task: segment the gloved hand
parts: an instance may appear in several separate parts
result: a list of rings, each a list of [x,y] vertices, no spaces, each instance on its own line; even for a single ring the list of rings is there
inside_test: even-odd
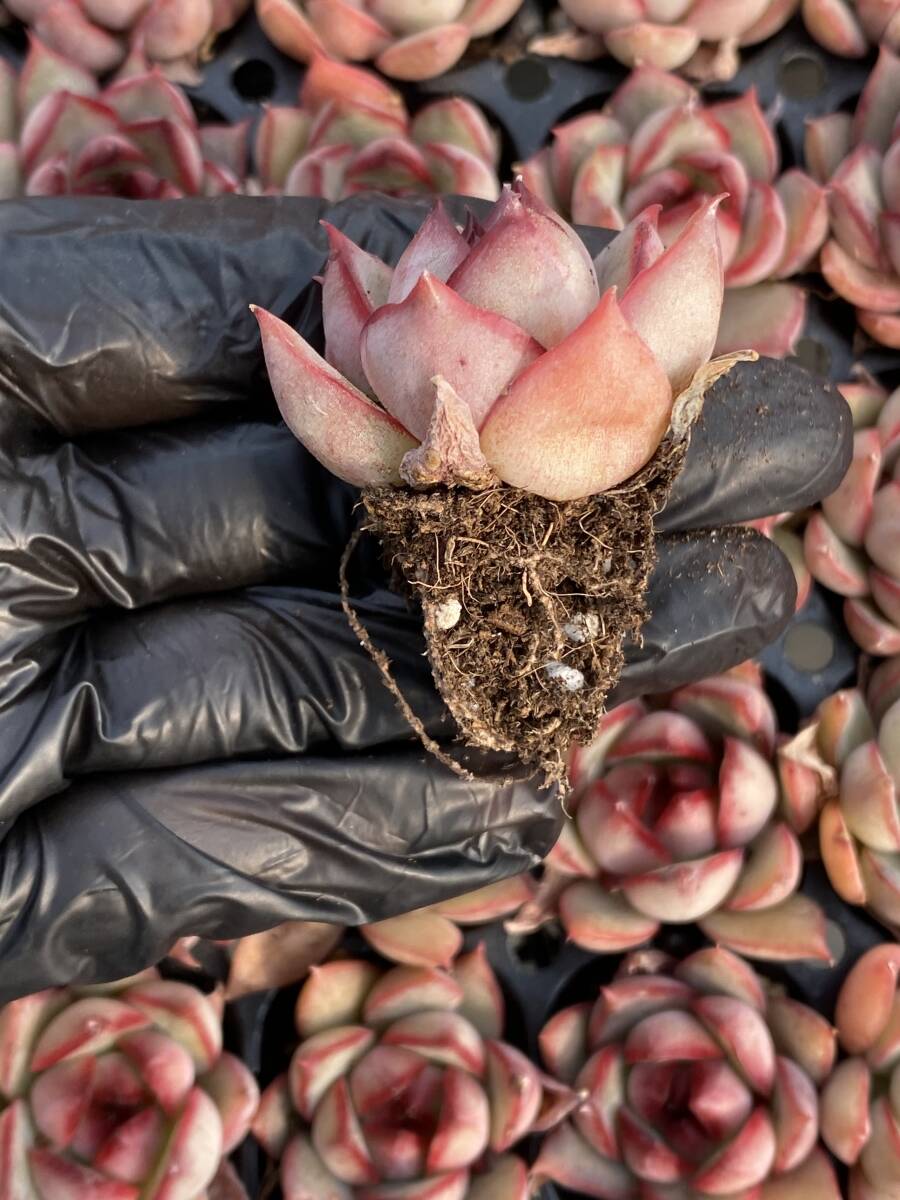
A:
[[[315,335],[326,241],[317,221],[323,215],[377,253],[396,260],[428,205],[361,198],[329,209],[314,201],[230,198],[182,204],[93,200],[31,201],[0,206],[0,907],[0,1002],[58,981],[118,978],[161,957],[180,934],[233,938],[297,917],[357,924],[411,909],[525,869],[550,848],[557,830],[558,798],[499,772],[465,783],[423,752],[345,621],[336,592],[337,562],[355,522],[353,491],[320,469],[282,425],[270,396],[250,302],[261,304]],[[850,423],[843,400],[793,367],[744,364],[712,391],[684,473],[660,522],[660,556],[642,648],[634,648],[618,696],[670,687],[748,658],[782,629],[795,604],[791,570],[772,544],[746,531],[693,532],[808,504],[834,488],[850,458]],[[357,608],[429,733],[449,743],[454,732],[432,686],[419,624],[387,587],[373,547],[353,579]]]

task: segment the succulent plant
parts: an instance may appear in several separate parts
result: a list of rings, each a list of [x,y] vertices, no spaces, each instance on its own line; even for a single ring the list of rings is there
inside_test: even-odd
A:
[[[390,77],[411,81],[430,79],[452,68],[465,52],[471,40],[495,33],[520,9],[523,0],[431,0],[427,3],[411,3],[407,0],[256,0],[257,19],[272,42],[284,53],[304,63],[320,54],[338,60],[360,61],[374,60],[379,70]]]
[[[822,702],[813,719],[782,752],[788,806],[799,815],[792,823],[809,828],[818,813],[820,854],[837,895],[850,904],[866,905],[873,914],[892,929],[900,928],[900,708],[900,657],[886,661],[872,677],[867,696],[858,688],[839,691]]]
[[[317,56],[309,67],[301,89],[301,107],[268,106],[258,126],[255,148],[256,165],[263,185],[272,191],[336,200],[363,190],[374,189],[394,195],[451,193],[496,200],[501,190],[496,170],[499,153],[497,136],[476,104],[453,96],[424,105],[411,119],[401,95],[373,73]]]
[[[0,1012],[0,1195],[20,1200],[203,1200],[214,1186],[235,1197],[243,1195],[224,1159],[245,1137],[260,1098],[255,1080],[240,1060],[222,1050],[221,1010],[216,1001],[187,984],[164,980],[152,969],[133,979],[105,987],[52,989],[9,1003]]]
[[[535,1183],[550,1178],[565,1187],[602,1200],[696,1200],[720,1196],[736,1200],[841,1200],[833,1167],[818,1142],[818,1089],[830,1073],[835,1053],[834,1032],[822,1016],[771,988],[739,957],[718,947],[701,949],[678,963],[655,950],[629,955],[594,1004],[579,1004],[557,1013],[543,1029],[539,1041],[547,1070],[577,1091],[580,1102],[572,1117],[545,1137],[531,1174]]]
[[[805,559],[813,576],[826,587],[844,597],[844,617],[849,632],[861,648],[869,654],[890,656],[900,653],[900,389],[890,394],[873,378],[863,375],[839,388],[851,404],[855,425],[853,462],[838,489],[822,501],[821,508],[810,516],[804,532]]]
[[[509,925],[513,931],[531,930],[556,914],[571,942],[595,953],[617,953],[648,942],[664,924],[697,923],[710,939],[748,956],[767,960],[830,959],[821,909],[797,891],[803,866],[799,840],[781,812],[779,782],[773,755],[776,743],[776,715],[753,664],[675,691],[659,708],[638,699],[609,710],[591,747],[574,752],[570,770],[572,816],[547,861],[539,890]]]
[[[367,960],[346,958],[314,967],[297,1000],[296,1023],[301,1040],[286,1074],[276,1079],[264,1092],[253,1132],[270,1155],[279,1161],[284,1200],[328,1200],[358,1196],[362,1200],[412,1200],[436,1197],[451,1200],[495,1194],[527,1200],[526,1167],[510,1151],[528,1133],[549,1128],[568,1114],[576,1100],[570,1089],[544,1076],[524,1054],[500,1039],[504,1021],[504,997],[482,946],[441,968],[405,964],[387,970]]]
[[[32,37],[29,53],[18,77],[0,60],[0,198],[70,194],[117,195],[135,199],[219,194],[241,190],[246,170],[248,125],[199,125],[184,92],[156,70],[146,70],[111,83],[100,93],[91,74]]]
[[[739,48],[756,44],[774,35],[785,25],[798,6],[800,0],[560,0],[560,6],[577,28],[585,32],[593,43],[590,49],[571,42],[572,53],[578,57],[597,56],[605,51],[627,67],[644,65],[666,70],[681,69],[687,74],[703,81],[732,79],[739,66]],[[554,39],[549,39],[546,53],[554,49]]]
[[[577,234],[519,182],[505,191],[482,224],[473,217],[460,230],[438,203],[393,269],[329,228],[331,254],[324,275],[325,358],[278,317],[256,308],[271,383],[282,414],[297,437],[333,474],[363,488],[368,520],[422,602],[434,678],[466,737],[475,744],[514,751],[560,778],[571,741],[592,732],[629,626],[641,622],[647,557],[654,554],[652,518],[680,465],[690,424],[707,387],[741,356],[708,363],[718,324],[723,279],[715,199],[703,203],[668,249],[637,220],[593,262]],[[498,572],[480,546],[482,524],[496,547],[507,535],[517,557],[535,540],[523,587],[503,599],[504,627],[493,625],[502,670],[479,661],[491,638],[466,638],[469,622],[480,630],[498,606]],[[605,507],[594,498],[644,469],[649,474],[627,492],[627,515],[618,516],[616,492]],[[628,598],[601,619],[594,598],[612,588],[628,589]],[[592,535],[585,522],[611,522],[605,538]],[[477,690],[460,684],[475,673],[484,680]],[[627,540],[616,534],[620,518],[631,525]],[[539,609],[532,609],[532,585],[543,598]],[[455,537],[466,524],[467,545]]]
[[[807,30],[817,42],[832,53],[841,56],[855,58],[865,56],[872,46],[882,43],[895,51],[900,50],[900,10],[893,0],[802,0],[801,10]]]
[[[159,65],[169,77],[181,82],[194,82],[197,77],[196,66],[202,54],[217,35],[231,28],[249,7],[252,0],[4,0],[4,6],[11,14],[25,22],[46,45],[92,74],[105,75],[125,63],[130,49],[138,48],[151,62]]]
[[[853,114],[839,112],[807,121],[805,152],[807,167],[818,181],[827,186],[831,236],[821,251],[820,271],[837,294],[855,306],[858,324],[876,341],[893,348],[900,348],[900,145],[898,139],[900,108],[900,58],[883,45]]]
[[[884,943],[863,954],[849,972],[839,994],[836,1007],[836,1026],[841,1045],[846,1055],[823,1088],[821,1099],[821,1135],[834,1156],[851,1168],[849,1194],[852,1200],[894,1200],[900,1193],[900,1068],[898,1064],[898,1018],[900,1003],[897,980],[900,969],[900,945]]]
[[[814,259],[828,232],[825,190],[799,168],[779,173],[779,151],[776,137],[753,88],[737,98],[705,104],[685,79],[645,65],[631,73],[600,111],[586,113],[556,128],[552,144],[520,167],[527,184],[549,204],[576,223],[618,229],[642,212],[666,246],[677,236],[690,216],[713,196],[726,196],[718,212],[724,260],[726,294],[716,352],[723,353],[748,346],[774,358],[790,353],[805,321],[805,292],[783,281],[805,269]]]

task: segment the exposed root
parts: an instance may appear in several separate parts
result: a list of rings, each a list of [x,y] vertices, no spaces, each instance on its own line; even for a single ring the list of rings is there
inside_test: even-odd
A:
[[[469,780],[473,778],[472,774],[448,756],[427,732],[404,696],[391,671],[390,661],[386,654],[375,646],[352,606],[349,597],[349,586],[347,574],[348,565],[362,535],[362,529],[357,529],[351,537],[342,555],[340,566],[340,580],[342,607],[350,625],[360,642],[380,671],[385,685],[394,697],[401,711],[425,748],[440,762],[462,778]]]
[[[560,504],[504,485],[476,493],[459,488],[442,488],[423,493],[389,487],[364,493],[368,529],[381,537],[400,585],[422,604],[431,663],[438,687],[467,741],[484,748],[514,752],[523,762],[543,768],[549,779],[562,780],[571,741],[588,742],[594,734],[606,697],[621,671],[626,639],[637,637],[647,614],[644,595],[655,560],[653,517],[665,501],[683,459],[687,442],[668,443],[642,472],[613,492]]]

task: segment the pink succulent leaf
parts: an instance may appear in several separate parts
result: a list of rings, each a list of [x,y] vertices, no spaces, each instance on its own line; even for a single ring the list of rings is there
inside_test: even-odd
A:
[[[364,326],[374,311],[388,300],[393,278],[393,271],[378,258],[364,251],[333,226],[325,221],[324,226],[329,240],[330,252],[323,279],[323,317],[326,345],[326,360],[356,388],[365,392],[369,391],[368,381],[363,368],[360,351],[360,340]]]
[[[664,248],[657,231],[660,206],[654,205],[644,210],[615,238],[595,257],[594,264],[601,295],[613,286],[623,293],[639,274],[651,266],[663,253]]]
[[[324,43],[299,7],[290,0],[256,0],[256,14],[263,31],[271,42],[287,56],[303,62],[310,61],[314,55],[323,53],[325,49]]]
[[[329,145],[306,153],[291,167],[285,180],[283,190],[286,196],[306,196],[334,201],[340,198],[344,191],[346,172],[355,157],[354,148],[344,145]]]
[[[179,122],[164,118],[140,120],[125,125],[123,131],[145,156],[156,174],[172,183],[187,195],[198,195],[201,189],[203,174],[203,160],[195,131]]]
[[[389,30],[361,7],[346,0],[305,0],[305,10],[311,25],[329,53],[338,60],[363,61],[374,58],[390,45],[391,35]]]
[[[421,150],[412,143],[402,138],[389,137],[378,139],[356,152],[347,164],[344,182],[344,195],[375,189],[395,194],[433,191],[433,181],[428,164]]]
[[[696,0],[689,12],[689,22],[704,41],[720,41],[750,28],[763,17],[769,5],[769,0],[751,0],[747,3],[741,3],[741,0]]]
[[[441,193],[464,195],[495,202],[500,195],[501,187],[495,170],[470,150],[447,142],[427,142],[422,145],[421,150],[429,171],[431,183],[429,190]]]
[[[804,896],[796,894],[785,901],[769,909],[739,913],[722,910],[703,918],[699,923],[707,937],[742,954],[768,961],[789,961],[796,958],[806,958],[831,962],[831,954],[826,941],[824,915],[819,907]]]
[[[620,230],[624,224],[618,205],[624,182],[627,146],[620,144],[598,146],[582,163],[577,172],[573,186],[570,203],[572,219],[575,223]]]
[[[137,28],[147,53],[151,59],[166,63],[179,60],[195,58],[203,44],[210,35],[213,21],[213,8],[211,0],[152,0],[144,11]]]
[[[318,52],[313,58],[304,76],[300,93],[301,106],[311,111],[317,111],[330,101],[340,105],[345,104],[350,98],[356,104],[394,118],[405,115],[405,105],[400,93],[371,71],[338,62]],[[269,0],[258,0],[260,6]]]
[[[573,230],[529,193],[518,187],[505,191],[492,212],[484,235],[449,279],[449,286],[468,302],[513,321],[548,349],[560,344],[595,309],[598,297],[596,278],[588,251]],[[534,264],[523,279],[521,262]]]
[[[685,79],[650,66],[640,66],[630,73],[610,99],[608,106],[609,111],[632,136],[648,117],[661,110],[687,104],[696,94],[694,89]]]
[[[714,352],[718,356],[741,349],[752,349],[767,357],[782,358],[792,353],[805,325],[806,313],[806,296],[801,288],[789,283],[762,283],[753,287],[726,290]]]
[[[35,17],[33,29],[38,38],[53,50],[96,75],[102,75],[118,67],[125,57],[125,46],[123,41],[90,21],[76,0],[53,0]]]
[[[144,76],[133,77],[113,83],[103,91],[102,100],[125,122],[154,119],[169,119],[193,128],[197,122],[192,108],[183,91],[168,81],[156,70]],[[247,128],[242,125],[235,127],[238,131]]]
[[[629,144],[628,167],[628,183],[634,183],[647,175],[671,165],[685,154],[727,150],[729,146],[729,134],[725,127],[708,112],[691,101],[681,106],[676,105],[654,112],[638,127]]]
[[[744,216],[741,238],[725,276],[726,285],[730,288],[751,286],[762,282],[771,276],[784,256],[787,245],[787,218],[776,188],[766,183],[753,183],[751,187]]]
[[[244,121],[231,125],[208,125],[201,127],[198,134],[202,153],[205,160],[228,171],[239,180],[246,176],[248,167],[250,121]]]
[[[462,24],[448,24],[416,33],[395,42],[380,54],[376,60],[376,65],[383,74],[399,80],[417,82],[433,78],[446,72],[455,66],[467,48],[471,37],[470,29]]]
[[[404,301],[379,308],[366,324],[361,341],[362,362],[369,382],[383,405],[420,439],[424,437],[430,423],[433,406],[432,378],[441,374],[469,407],[476,429],[481,429],[498,396],[529,365],[540,359],[540,346],[514,323],[470,303],[426,271]]]
[[[488,165],[497,168],[500,150],[499,139],[482,112],[475,104],[461,97],[449,97],[431,102],[417,112],[410,123],[410,135],[415,142],[421,145],[428,143],[447,143],[468,151]]]
[[[0,117],[0,140],[4,140],[2,129],[5,122],[9,131],[5,136],[13,141],[18,125],[18,114],[24,120],[38,103],[53,92],[64,91],[86,96],[96,96],[99,90],[93,73],[46,46],[33,34],[29,35],[29,50],[16,83],[13,69],[0,67],[0,110],[4,115]],[[15,82],[15,95],[11,98],[6,90]],[[17,101],[18,113],[12,105]]]
[[[622,298],[622,314],[650,349],[665,371],[676,395],[688,385],[699,367],[709,359],[715,344],[723,298],[723,270],[716,215],[718,200],[710,200],[693,216],[678,239],[628,286]]]
[[[700,45],[700,38],[695,29],[686,25],[661,25],[648,22],[641,22],[609,31],[605,36],[605,42],[608,52],[626,67],[633,68],[639,65],[649,65],[665,71],[681,68],[692,56]]]
[[[303,109],[286,106],[266,106],[257,127],[254,149],[254,159],[262,181],[264,185],[283,186],[292,167],[305,150],[307,146],[311,122],[311,115]]]
[[[395,269],[386,300],[392,304],[400,303],[408,296],[425,271],[437,279],[444,283],[469,253],[469,244],[449,217],[442,202],[438,201],[400,258]]]
[[[865,143],[885,152],[891,143],[900,105],[900,58],[885,46],[881,46],[877,62],[869,76],[857,105],[853,120],[853,141],[856,146]]]
[[[830,52],[839,56],[856,58],[864,56],[868,49],[868,40],[853,10],[846,0],[803,0],[802,7],[803,20],[808,31],[817,42]]]
[[[826,191],[801,170],[793,168],[780,176],[774,186],[786,216],[787,228],[785,250],[773,274],[775,279],[786,279],[809,268],[827,238],[829,225]]]
[[[849,113],[837,112],[822,117],[809,119],[806,124],[804,148],[804,156],[806,165],[815,180],[823,185],[827,183],[838,166],[850,153],[852,146],[852,130],[853,118]]]
[[[260,324],[270,380],[285,421],[310,452],[335,474],[358,486],[398,483],[400,464],[405,453],[416,445],[402,425],[348,382],[285,323],[260,308],[255,313]]]
[[[521,6],[522,0],[468,0],[460,17],[461,22],[469,27],[473,38],[480,38],[496,32],[512,18]]]
[[[844,251],[863,266],[875,272],[886,270],[879,231],[879,217],[882,207],[881,184],[882,156],[872,145],[861,145],[841,163],[831,178],[829,190],[829,204],[832,233]]]
[[[556,127],[553,132],[553,141],[549,150],[552,186],[557,196],[566,197],[570,195],[579,169],[591,154],[600,146],[626,145],[627,141],[627,132],[621,124],[610,115],[600,112],[590,112]]]
[[[711,106],[710,113],[717,123],[725,128],[729,137],[729,148],[743,163],[751,180],[772,183],[778,173],[779,159],[778,145],[770,123],[760,106],[755,88],[752,88],[737,99],[722,101]]]
[[[900,349],[900,314],[885,313],[862,309],[857,309],[857,323],[873,340],[889,348]]]
[[[93,137],[119,132],[118,118],[112,110],[95,99],[66,92],[58,92],[46,96],[34,109],[26,120],[21,133],[19,147],[24,171],[29,174],[38,166],[62,153],[75,154]]]
[[[361,931],[368,942],[385,958],[401,964],[449,968],[462,947],[462,934],[458,927],[446,918],[429,909],[424,909],[361,927]]]
[[[647,345],[630,329],[611,290],[584,322],[568,338],[521,373],[490,411],[481,433],[482,450],[493,468],[504,481],[559,501],[600,492],[629,477],[653,455],[668,427],[672,397],[668,380]]]

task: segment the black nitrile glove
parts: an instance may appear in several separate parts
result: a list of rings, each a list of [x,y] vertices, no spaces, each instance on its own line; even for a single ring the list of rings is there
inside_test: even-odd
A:
[[[319,468],[287,431],[270,399],[251,300],[316,335],[325,244],[322,214],[379,255],[397,259],[428,205],[363,198],[330,209],[312,201],[229,198],[180,204],[94,200],[32,201],[0,205],[0,892],[0,1002],[58,981],[118,978],[159,958],[182,933],[234,938],[297,917],[358,924],[424,905],[529,867],[551,847],[557,829],[558,797],[498,776],[466,783],[424,753],[347,624],[336,593],[337,562],[355,522],[354,492]],[[850,454],[850,420],[842,399],[795,369],[763,362],[740,366],[711,392],[683,474],[661,523],[660,560],[650,598],[653,614],[617,693],[668,689],[750,657],[781,630],[794,608],[794,585],[789,566],[770,542],[743,531],[693,532],[808,504],[835,488]],[[419,622],[385,586],[374,552],[360,558],[354,583],[357,608],[427,730],[448,743],[454,734],[431,683]]]

